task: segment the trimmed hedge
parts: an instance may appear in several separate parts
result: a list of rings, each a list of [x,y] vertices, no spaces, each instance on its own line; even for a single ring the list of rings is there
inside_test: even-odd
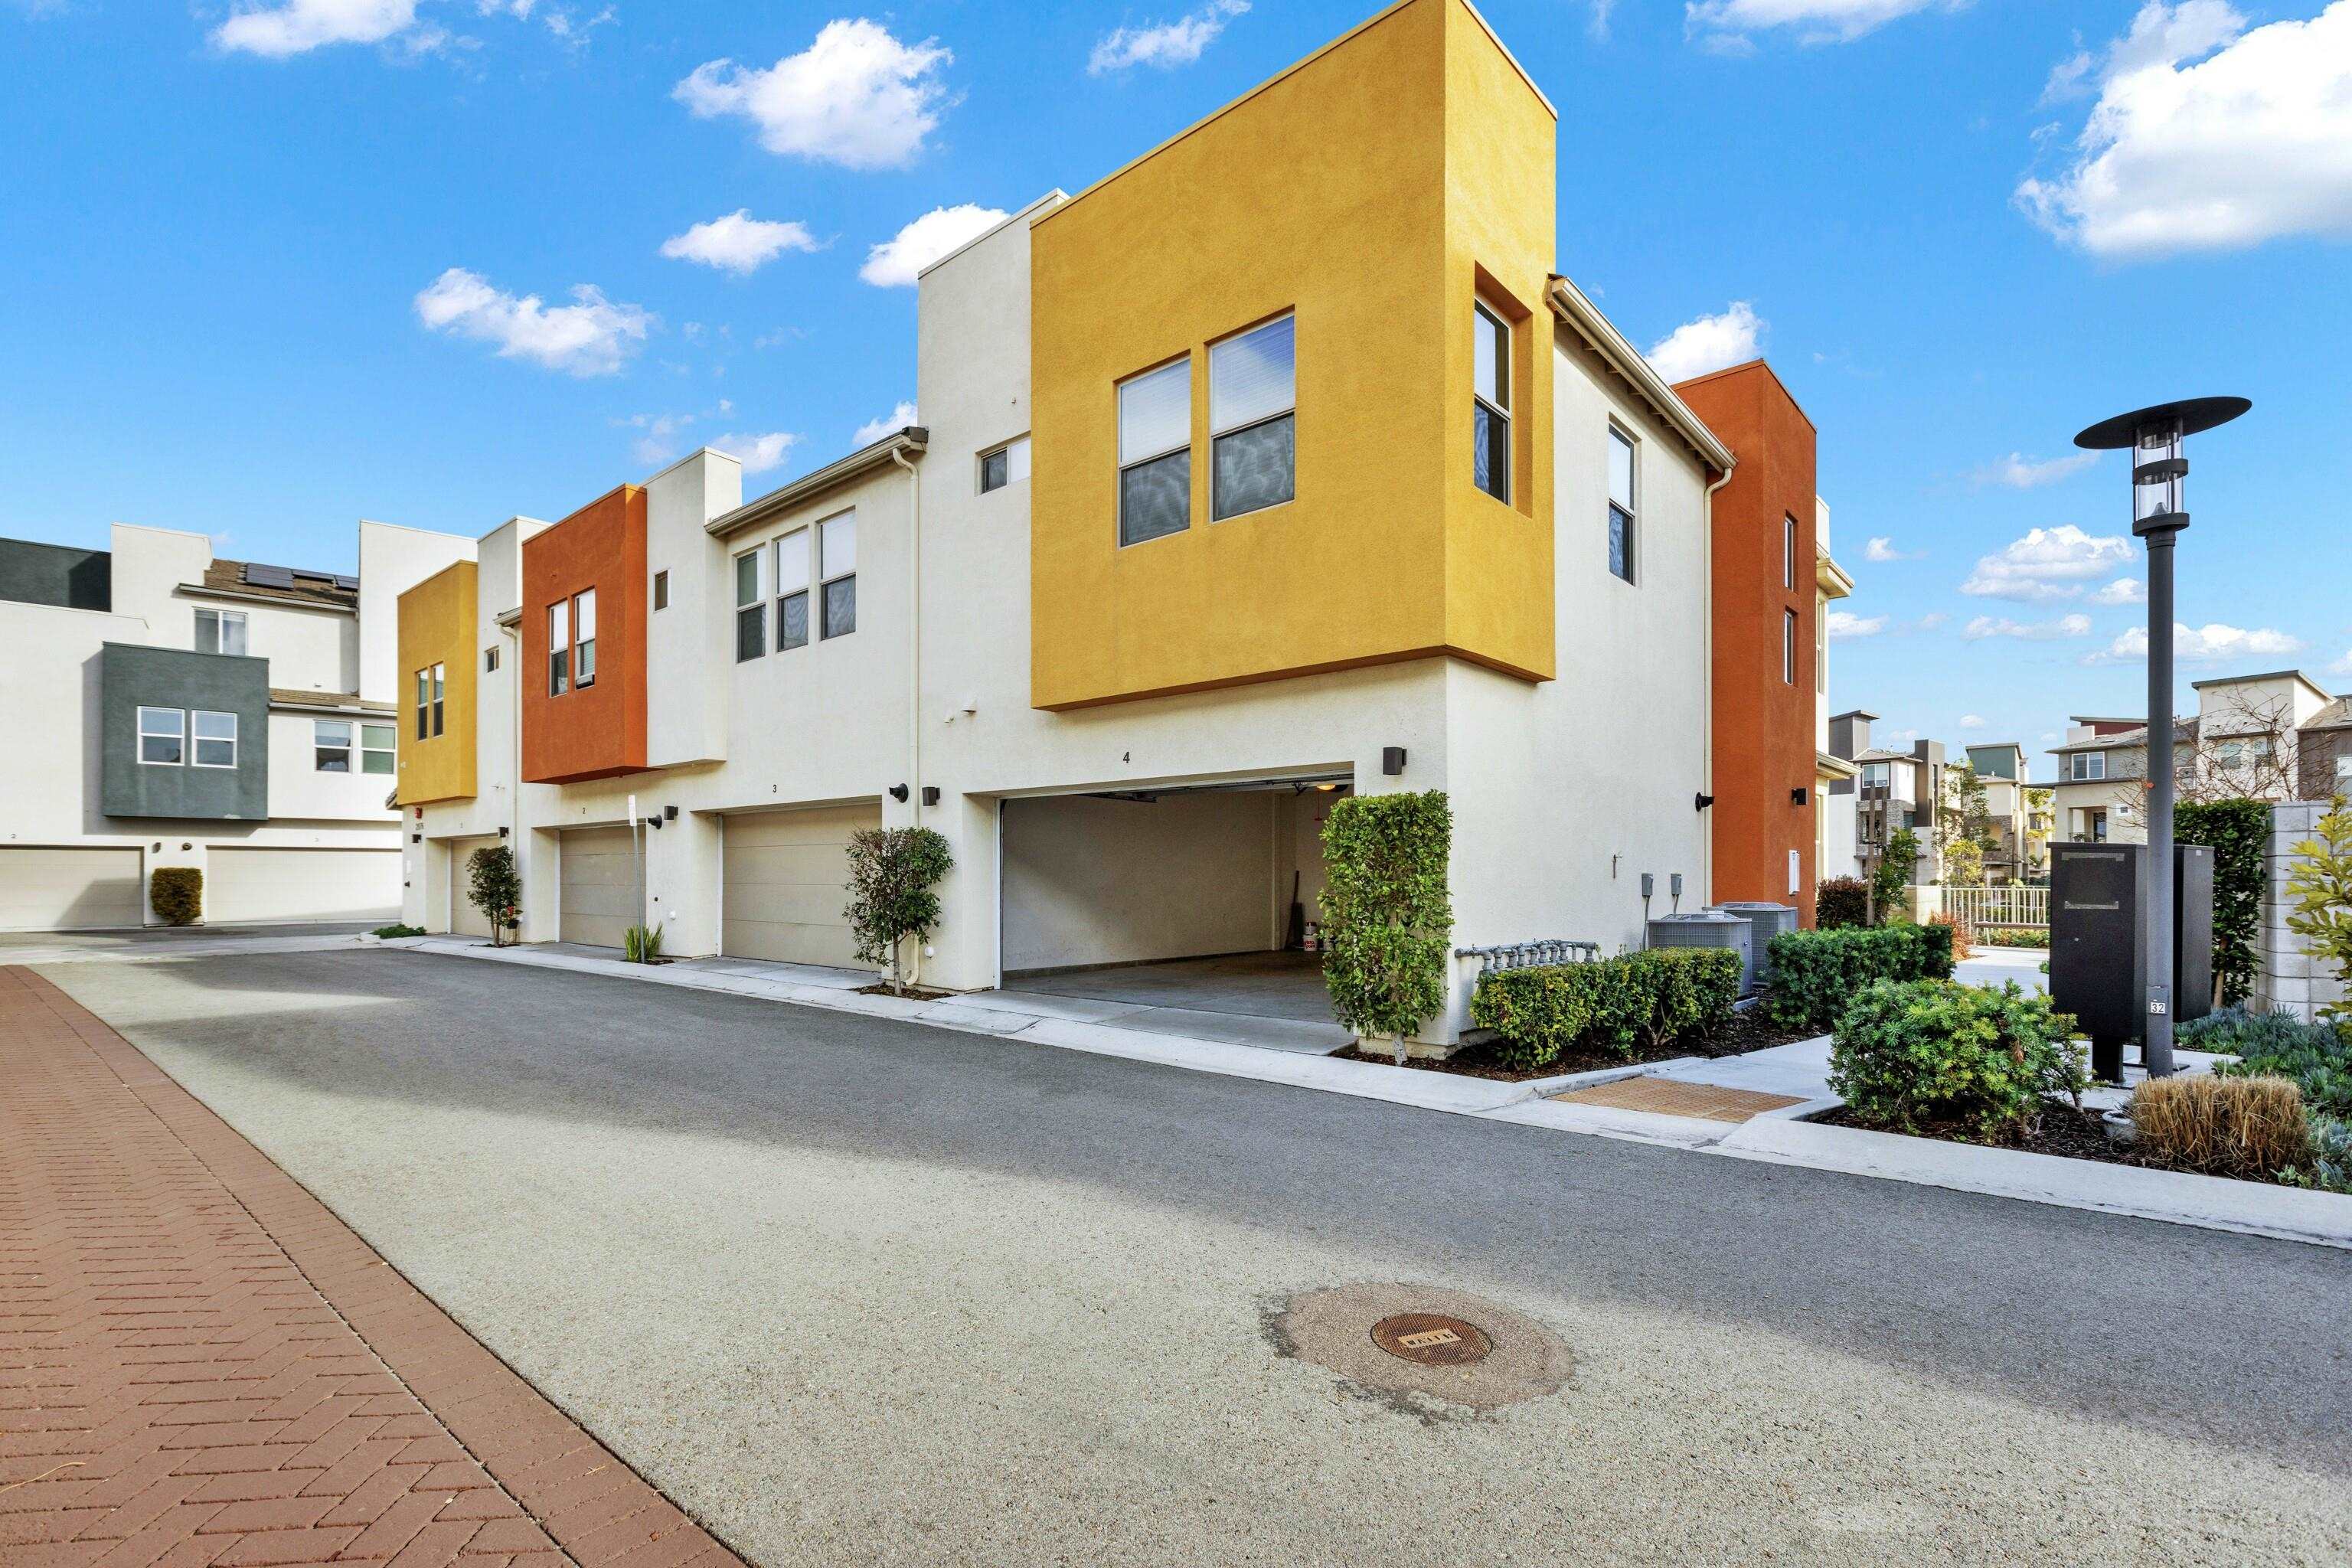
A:
[[[1869,922],[1870,883],[1858,876],[1826,879],[1818,884],[1816,897],[1816,924],[1821,930],[1867,926]]]
[[[1862,989],[1838,1018],[1832,1047],[1829,1082],[1862,1125],[1904,1132],[1948,1128],[1974,1140],[2009,1142],[2033,1123],[2044,1095],[2063,1093],[2078,1099],[2088,1077],[2071,1042],[2074,1019],[2053,1010],[2045,994],[2025,993],[2011,982],[1998,992],[1939,979],[1907,981],[1876,980]]]
[[[1856,994],[1874,981],[1948,980],[1954,968],[1953,932],[1949,925],[1933,924],[1789,932],[1774,938],[1769,946],[1773,976],[1763,1004],[1772,1023],[1783,1029],[1830,1029]]]
[[[2176,807],[2176,841],[2208,846],[2214,849],[2213,966],[2221,986],[2221,1004],[2226,1006],[2240,1004],[2252,993],[2263,882],[2263,859],[2272,824],[2269,804],[2252,800],[2228,800],[2210,803],[2182,803]]]
[[[157,915],[168,925],[190,926],[202,917],[204,872],[194,867],[165,867],[152,872],[149,901]]]
[[[1673,1041],[1711,1034],[1727,1022],[1739,994],[1742,964],[1736,951],[1663,948],[1581,963],[1493,972],[1481,977],[1471,1002],[1472,1021],[1496,1033],[1496,1054],[1504,1064],[1525,1071],[1541,1068],[1570,1052],[1631,1059],[1641,1047],[1656,1049]]]
[[[1349,797],[1333,804],[1321,835],[1328,879],[1319,900],[1323,917],[1324,975],[1338,1019],[1365,1039],[1391,1038],[1400,1066],[1406,1058],[1406,1037],[1444,1006],[1453,924],[1448,883],[1453,820],[1447,795],[1435,791]]]

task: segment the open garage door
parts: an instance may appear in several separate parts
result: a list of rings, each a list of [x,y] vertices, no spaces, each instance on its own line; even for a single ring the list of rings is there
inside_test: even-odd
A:
[[[144,921],[141,854],[137,848],[0,847],[0,931],[42,931],[138,927]]]
[[[214,847],[208,853],[205,894],[205,920],[210,923],[362,921],[391,921],[399,919],[402,890],[401,856],[397,845],[376,848]]]
[[[488,917],[473,903],[469,896],[472,856],[478,851],[497,847],[501,840],[494,834],[450,839],[447,846],[449,858],[449,896],[448,928],[451,932],[488,938],[493,934]]]
[[[793,809],[728,816],[724,820],[722,950],[729,956],[844,967],[855,965],[854,941],[845,918],[848,839],[853,832],[882,826],[879,803]]]
[[[568,830],[560,836],[560,937],[562,941],[618,948],[625,945],[626,930],[642,921],[636,889],[636,870],[630,827],[623,826]]]

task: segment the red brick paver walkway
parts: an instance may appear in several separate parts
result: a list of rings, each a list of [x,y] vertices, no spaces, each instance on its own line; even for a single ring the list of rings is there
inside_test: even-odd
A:
[[[0,967],[0,1563],[8,1568],[190,1568],[374,1561],[412,1568],[625,1564],[625,1568],[714,1568],[739,1561],[468,1335],[309,1194],[104,1024],[27,969]]]

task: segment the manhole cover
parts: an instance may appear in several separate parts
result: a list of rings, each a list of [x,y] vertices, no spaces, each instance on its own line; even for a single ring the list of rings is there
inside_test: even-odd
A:
[[[1374,1342],[1391,1354],[1423,1365],[1465,1365],[1484,1360],[1494,1347],[1490,1336],[1463,1319],[1435,1313],[1408,1312],[1385,1317],[1371,1326],[1370,1335]]]

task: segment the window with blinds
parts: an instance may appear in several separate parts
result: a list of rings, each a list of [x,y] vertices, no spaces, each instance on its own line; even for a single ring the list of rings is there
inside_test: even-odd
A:
[[[1213,345],[1210,350],[1213,519],[1224,519],[1286,502],[1295,498],[1295,317],[1286,316]]]

